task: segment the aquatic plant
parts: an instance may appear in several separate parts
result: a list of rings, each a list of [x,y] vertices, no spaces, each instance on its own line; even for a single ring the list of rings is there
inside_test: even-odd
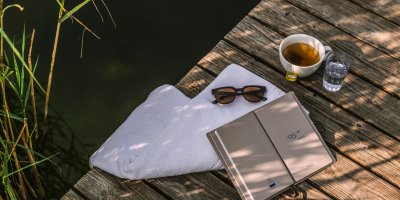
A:
[[[43,85],[39,82],[35,72],[38,67],[38,63],[39,57],[33,58],[32,53],[35,45],[35,28],[27,34],[24,27],[20,40],[15,41],[8,36],[3,26],[7,9],[17,9],[23,11],[23,6],[18,4],[5,5],[4,1],[0,0],[0,105],[0,166],[0,175],[2,183],[0,194],[0,199],[31,199],[46,198],[45,190],[42,182],[44,173],[40,173],[39,165],[46,162],[53,163],[55,169],[60,168],[53,161],[58,152],[47,153],[46,148],[46,139],[51,132],[49,128],[51,125],[51,117],[49,113],[51,88],[54,69],[56,64],[57,47],[62,23],[69,19],[80,25],[83,29],[83,34],[86,30],[95,37],[100,38],[92,31],[80,20],[73,15],[91,1],[98,12],[98,10],[94,0],[85,0],[74,6],[71,10],[67,10],[64,6],[64,0],[56,0],[55,2],[59,7],[56,29],[48,72],[47,82]],[[103,0],[100,0],[107,10],[109,12]],[[58,151],[55,148],[50,150]]]

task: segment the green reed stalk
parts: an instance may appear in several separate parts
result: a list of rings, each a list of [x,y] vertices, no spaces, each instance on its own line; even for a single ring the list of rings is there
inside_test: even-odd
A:
[[[14,7],[18,8],[22,11],[23,7],[17,4],[15,4],[3,7],[3,0],[0,0],[0,85],[1,95],[0,99],[1,103],[0,114],[0,176],[2,184],[0,187],[0,200],[5,199],[30,199],[45,198],[45,193],[37,165],[48,161],[55,164],[51,159],[56,155],[46,157],[34,150],[38,146],[39,140],[45,145],[48,117],[48,112],[50,101],[50,94],[60,32],[62,22],[69,18],[76,22],[95,37],[100,38],[92,31],[80,20],[72,15],[93,0],[84,0],[69,11],[64,8],[64,0],[55,0],[60,6],[58,14],[56,31],[52,51],[46,90],[40,84],[35,76],[35,72],[38,62],[32,64],[32,52],[35,35],[35,29],[33,29],[30,40],[29,50],[26,59],[25,44],[26,40],[25,29],[22,35],[22,44],[20,49],[16,45],[8,36],[3,26],[3,17],[7,9]],[[43,112],[43,121],[39,121],[38,115],[38,111],[35,94],[35,87],[45,95],[45,100]],[[4,50],[6,45],[8,51]],[[43,131],[42,135],[38,134]]]
[[[47,124],[48,108],[50,96],[51,87],[53,74],[56,56],[58,41],[60,32],[61,24],[62,23],[61,20],[63,12],[64,2],[64,0],[62,0],[61,5],[59,11],[58,17],[56,30],[52,53],[50,68],[47,85],[45,101],[44,110],[44,116],[43,120],[44,122],[43,135],[45,135],[47,130]]]

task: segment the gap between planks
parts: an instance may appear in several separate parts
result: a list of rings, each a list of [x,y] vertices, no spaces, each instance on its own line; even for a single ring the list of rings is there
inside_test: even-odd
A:
[[[329,101],[335,104],[366,122],[400,142],[400,131],[397,126],[400,118],[399,113],[394,112],[400,105],[400,100],[394,97],[366,82],[354,75],[349,74],[345,81],[347,83],[342,88],[340,96],[325,91],[320,83],[320,77],[322,77],[322,71],[320,68],[316,73],[305,79],[300,79],[296,82],[315,92],[320,94]],[[248,17],[246,17],[225,37],[225,41],[236,48],[250,55],[262,63],[272,66],[282,74],[285,71],[280,67],[279,56],[277,50],[278,45],[275,40],[282,40],[283,36]],[[242,37],[243,33],[247,36]],[[388,95],[382,95],[386,93]]]
[[[203,70],[207,68],[205,68],[200,65],[198,65],[190,70],[190,71],[177,85],[178,88],[183,88],[180,90],[188,91],[184,88],[189,88],[188,92],[189,91],[201,91],[210,83],[214,80],[217,74],[210,70]],[[300,185],[303,189],[301,194],[297,194],[301,196],[292,196],[291,198],[299,199],[305,197],[312,199],[330,199],[329,195],[325,194],[324,191],[318,189],[312,186],[305,182]],[[225,172],[225,177],[217,175],[219,171],[214,171],[210,173],[212,174],[221,180],[226,184],[233,188],[235,188],[229,178],[227,178],[227,174]],[[290,198],[291,196],[288,196],[287,191],[278,197],[285,198]],[[192,92],[186,95],[189,97],[194,97],[198,92]],[[309,194],[306,193],[309,192]]]
[[[344,180],[348,179],[351,175],[350,174],[357,174],[359,173],[363,174],[362,177],[367,179],[373,182],[372,179],[376,181],[372,184],[378,184],[379,186],[379,182],[376,182],[379,178],[378,177],[374,177],[374,173],[371,173],[367,171],[365,171],[364,167],[357,165],[359,164],[354,163],[354,164],[349,164],[353,162],[352,161],[345,158],[347,157],[340,154],[342,153],[337,154],[339,155],[340,160],[344,160],[342,161],[348,164],[344,166],[350,165],[352,167],[350,171],[346,171],[345,168],[337,166],[333,168],[337,170],[329,170],[333,173],[336,171],[340,174],[344,174],[347,178],[344,178]],[[317,178],[312,181],[320,182],[324,180],[324,178],[320,179],[322,178]],[[352,193],[348,192],[344,194],[345,196],[341,196],[341,198],[346,197],[346,196],[351,194]],[[393,192],[397,190],[395,190],[392,187],[392,192],[391,193],[393,197]],[[363,189],[372,189],[375,187],[367,188],[369,187],[365,188]],[[333,189],[327,188],[325,187],[328,191]],[[206,82],[202,84],[208,84],[206,83],[211,81],[205,81]],[[320,187],[324,187],[324,182],[322,185],[323,186],[319,185]],[[328,184],[333,184],[330,182],[325,182]],[[336,195],[338,195],[338,193],[336,190]],[[201,78],[200,79],[204,81],[205,80]],[[363,194],[359,194],[357,195],[361,195]],[[195,73],[198,73],[198,69],[197,72]],[[341,188],[344,190],[346,189]],[[349,174],[348,174],[346,173],[351,173]],[[195,80],[197,79],[192,79]],[[385,180],[380,180],[383,181]],[[362,186],[365,187],[367,186]],[[386,186],[389,187],[391,186]]]
[[[351,142],[356,142],[363,137],[360,136],[363,135],[368,136],[363,140],[368,140],[371,145],[367,145],[374,149],[378,146],[381,151],[373,150],[377,152],[373,153],[374,154],[381,155],[379,154],[385,155],[391,152],[389,157],[387,156],[381,158],[380,160],[385,160],[390,159],[399,160],[399,153],[392,149],[400,149],[400,144],[395,140],[391,143],[387,143],[390,138],[386,138],[388,136],[383,133],[379,133],[379,131],[375,130],[371,127],[366,126],[368,125],[363,125],[366,131],[354,129],[353,131],[357,133],[361,134],[357,140],[348,140]],[[336,123],[344,123],[337,120],[340,119],[344,119],[357,121],[350,112],[347,115],[345,114],[338,115],[337,119],[333,118],[329,118],[329,115],[320,116],[319,118],[326,118],[332,121],[336,121]],[[236,55],[231,57],[237,60],[231,62],[240,62],[240,55]],[[386,136],[382,138],[384,138],[376,142],[374,142],[377,136],[379,137]],[[278,70],[271,68],[275,71],[282,74],[282,77],[284,77],[284,74]],[[400,182],[398,175],[396,181],[398,186]],[[233,53],[233,51],[228,48],[224,50]],[[352,127],[346,127],[351,124],[343,124],[344,127],[350,128]],[[332,112],[326,108],[324,112],[330,113],[328,112]],[[399,165],[397,164],[398,167],[393,169],[399,171]],[[383,175],[385,170],[381,170],[381,175]],[[336,126],[334,130],[340,128],[340,126]],[[313,93],[318,95],[318,92],[312,91]],[[253,68],[259,66],[255,64]],[[261,62],[254,58],[257,62]],[[317,98],[315,94],[314,96],[313,98]],[[251,55],[246,54],[247,57]],[[324,103],[321,101],[318,103]],[[365,163],[363,166],[367,166]],[[220,44],[216,47],[221,46]],[[397,162],[392,161],[396,164]],[[240,52],[244,54],[246,53]],[[343,137],[345,138],[349,136]],[[245,58],[242,59],[245,60]],[[315,110],[318,111],[318,109]],[[393,170],[388,170],[391,171]],[[395,179],[390,179],[393,180]]]
[[[358,5],[346,0],[340,2],[332,1],[306,0],[284,0],[287,2],[336,27],[339,29],[352,35],[360,40],[365,42],[386,53],[395,59],[400,60],[400,43],[397,42],[400,40],[400,26],[397,25],[363,8]],[[383,35],[375,35],[376,31]]]
[[[262,1],[247,15],[252,19],[278,33],[285,36],[298,33],[305,33],[321,39],[322,43],[329,45],[334,48],[340,49],[351,56],[353,61],[350,72],[357,75],[375,86],[400,99],[400,62],[370,45],[341,30],[302,10],[293,5],[282,0],[272,0],[270,1]]]
[[[400,13],[398,12],[400,9],[400,2],[395,0],[383,0],[385,1],[379,0],[367,0],[369,1],[361,0],[349,0],[352,2],[363,8],[380,16],[385,19],[394,23],[400,26]]]
[[[217,67],[222,68],[226,66],[231,63],[236,63],[240,64],[246,68],[250,68],[248,67],[251,66],[251,71],[258,70],[262,70],[255,73],[260,74],[264,74],[266,73],[263,68],[264,67],[260,67],[260,64],[256,64],[250,60],[253,60],[250,58],[245,58],[245,56],[242,56],[234,52],[233,49],[215,50],[220,46],[225,42],[223,42],[219,44],[218,43],[217,47],[212,50],[205,58],[205,61],[204,59],[199,63],[200,65],[205,64],[209,66],[205,67],[202,68],[208,68],[211,70],[215,71],[210,64],[205,63],[208,62],[218,62],[220,63],[216,63]],[[371,151],[372,155],[381,154],[385,155],[390,152],[394,152],[390,154],[393,155],[388,157],[386,156],[379,159],[378,160],[378,164],[380,159],[381,160],[386,160],[386,158],[390,160],[396,159],[395,158],[391,156],[395,156],[399,154],[385,147],[390,143],[385,144],[387,145],[386,146],[380,145],[370,138],[366,138],[362,140],[370,141],[369,142],[371,150],[367,149],[361,152],[367,152]],[[368,128],[367,124],[362,126],[366,128],[366,129],[363,128],[357,131],[358,130],[355,131],[364,135],[368,136],[371,131],[376,135],[381,137],[386,135],[385,134],[377,132],[371,127]],[[225,59],[225,58],[223,58],[219,59],[217,54],[216,51],[222,51],[227,52],[228,56],[229,57],[235,59],[231,61],[227,61],[224,63],[221,61]],[[355,140],[350,136],[345,135],[344,138],[348,138],[348,143],[357,142],[361,142],[358,138]],[[353,118],[355,117],[349,117],[353,115],[344,112],[343,114],[338,114],[336,115],[341,115],[344,117],[339,117],[341,118],[345,117],[346,116],[354,119],[351,120],[357,120]],[[396,181],[396,176],[388,176],[393,178],[392,179],[393,181],[397,182],[397,186],[399,184],[399,180]],[[329,129],[333,128],[333,130],[336,130],[341,127],[336,125],[334,126]],[[395,147],[392,148],[399,148],[399,143],[397,142],[394,142]],[[364,161],[364,164],[361,166],[367,166],[372,163],[369,163],[368,165],[368,161]],[[389,169],[387,168],[386,168],[379,171],[381,174],[385,173],[385,169]],[[275,81],[278,81],[276,80],[273,82],[278,85],[277,86],[281,85],[282,87],[281,83]],[[296,89],[297,92],[296,95],[299,91],[303,91],[297,86],[295,87],[299,89]],[[399,171],[399,166],[398,166],[392,170]],[[300,95],[302,96],[305,95],[310,96],[307,94],[301,94],[305,92],[301,92]],[[344,127],[350,128],[347,124],[343,124]],[[313,97],[311,98],[317,98],[318,100],[318,97],[314,95],[310,95]],[[218,70],[214,73],[219,73],[220,69],[215,69]],[[276,75],[268,75],[272,77],[276,77]],[[384,164],[384,165],[389,167],[392,165],[388,165]],[[366,146],[363,144],[359,144],[357,145]],[[375,170],[373,174],[377,174]],[[334,122],[339,124],[339,121]],[[226,58],[226,60],[230,60],[227,57]],[[386,142],[387,138],[383,140]],[[289,84],[287,83],[283,83],[287,85]],[[284,86],[285,89],[288,86]],[[379,149],[376,149],[378,145]],[[372,165],[372,167],[377,167],[373,165]],[[386,178],[385,181],[389,181]],[[310,103],[306,102],[307,103],[310,105]],[[351,145],[355,145],[357,144],[353,144]],[[397,162],[391,161],[395,163]],[[313,109],[316,111],[318,110]],[[277,78],[272,78],[275,79]],[[377,136],[372,136],[375,137]],[[327,141],[330,142],[332,141]],[[358,146],[353,146],[356,147]],[[358,154],[353,154],[356,155]]]

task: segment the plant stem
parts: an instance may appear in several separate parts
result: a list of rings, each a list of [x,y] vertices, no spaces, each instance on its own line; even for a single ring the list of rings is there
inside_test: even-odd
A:
[[[38,192],[41,197],[44,197],[45,195],[45,193],[40,179],[38,170],[37,169],[36,165],[33,165],[32,168],[33,175],[34,175],[38,190],[39,190]],[[27,143],[26,139],[29,139],[29,129],[28,125],[26,121],[24,121],[24,123],[26,126],[25,132],[26,140],[24,136],[22,139],[24,146],[29,147],[31,150],[32,148],[32,146],[28,146],[30,145]],[[35,158],[31,151],[29,150],[27,150],[27,154],[28,158],[31,163],[36,163]]]
[[[32,104],[33,113],[34,123],[35,138],[35,142],[39,141],[38,140],[38,125],[37,114],[36,105],[35,94],[33,78],[30,75],[30,83],[31,87],[30,92]],[[32,72],[33,73],[32,61],[31,57],[32,53],[33,43],[35,35],[35,29],[33,29],[31,36],[31,41],[28,56],[28,64],[29,68]]]
[[[0,41],[0,47],[1,51],[0,52],[0,68],[2,71],[3,67],[3,36],[1,36]],[[4,12],[3,11],[3,0],[0,0],[0,13]],[[0,27],[3,28],[3,18],[2,16],[4,15],[0,16]]]
[[[45,104],[44,109],[44,117],[43,121],[44,125],[43,134],[45,138],[47,126],[47,122],[48,108],[50,95],[52,79],[55,62],[56,55],[58,42],[61,24],[61,20],[60,22],[62,16],[64,4],[64,0],[63,0],[61,4],[62,4],[59,10],[57,25],[55,36],[55,40],[54,41],[52,54],[50,68],[48,79],[47,87],[46,92]]]

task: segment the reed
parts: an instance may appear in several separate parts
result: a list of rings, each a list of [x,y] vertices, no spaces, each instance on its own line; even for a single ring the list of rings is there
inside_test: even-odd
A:
[[[4,7],[4,1],[0,0],[0,96],[1,105],[0,112],[0,175],[2,183],[0,187],[0,199],[33,199],[46,198],[45,190],[43,186],[39,171],[39,165],[45,162],[53,163],[56,169],[57,165],[51,160],[57,155],[56,151],[51,154],[42,155],[43,149],[39,148],[45,144],[45,139],[47,134],[51,134],[48,130],[49,109],[52,78],[56,64],[57,47],[59,39],[62,23],[69,19],[77,22],[84,30],[90,32],[94,37],[100,38],[92,31],[80,20],[74,17],[74,13],[78,11],[92,1],[95,6],[94,0],[85,0],[78,4],[69,11],[64,6],[64,0],[56,0],[55,3],[59,5],[59,14],[56,23],[57,23],[56,32],[53,43],[53,47],[46,86],[41,85],[35,74],[38,64],[38,57],[34,59],[32,53],[34,49],[35,33],[34,28],[28,36],[24,30],[19,43],[11,40],[4,29],[3,24],[4,17],[8,9],[18,9],[22,12],[24,8],[20,5],[16,4],[9,5]],[[43,109],[40,108],[36,95],[44,96],[45,98]]]

